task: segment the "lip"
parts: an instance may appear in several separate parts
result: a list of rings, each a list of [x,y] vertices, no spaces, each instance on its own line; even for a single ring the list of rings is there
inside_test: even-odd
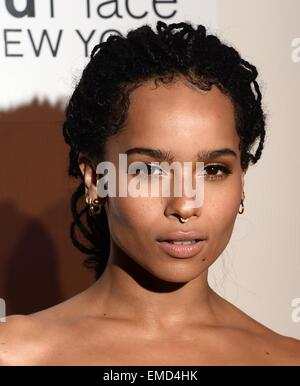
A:
[[[161,242],[169,240],[180,241],[194,240],[198,239],[202,240],[206,240],[206,237],[198,232],[194,231],[179,231],[175,232],[171,232],[163,235],[162,237],[158,238],[158,241]]]
[[[202,240],[190,245],[178,245],[172,244],[166,241],[158,241],[158,243],[163,250],[171,256],[184,259],[185,258],[189,258],[194,256],[201,251],[204,246],[206,241]]]

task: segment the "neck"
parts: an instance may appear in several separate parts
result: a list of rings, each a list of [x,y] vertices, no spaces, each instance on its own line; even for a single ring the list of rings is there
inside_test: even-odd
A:
[[[148,327],[152,330],[158,330],[174,328],[190,325],[211,325],[216,324],[216,313],[218,308],[217,301],[217,296],[209,286],[207,280],[208,270],[203,271],[198,277],[188,282],[182,283],[167,282],[159,279],[151,274],[138,264],[128,257],[121,256],[117,254],[111,254],[104,272],[93,287],[98,308],[101,302],[100,311],[108,317],[125,320],[130,320],[136,323],[140,323],[144,328]]]

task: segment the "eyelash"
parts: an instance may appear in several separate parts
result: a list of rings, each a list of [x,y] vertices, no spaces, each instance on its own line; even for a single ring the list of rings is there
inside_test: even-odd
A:
[[[209,178],[209,180],[217,180],[226,178],[228,175],[232,174],[232,169],[227,167],[223,165],[216,164],[213,164],[209,165],[205,168],[214,168],[222,171],[224,173],[221,175],[214,175],[213,174],[214,178]]]
[[[232,174],[232,169],[227,167],[223,165],[217,164],[210,164],[206,166],[205,169],[217,169],[217,171],[221,170],[223,174],[219,175],[211,174],[213,175],[205,175],[212,177],[207,179],[210,181],[211,181],[223,179],[227,177],[228,175]],[[157,165],[150,163],[146,163],[147,168],[155,167],[158,168],[158,165]],[[146,175],[143,172],[139,174],[141,174],[145,177],[148,177],[149,175],[150,174]],[[140,170],[139,170],[140,172],[142,171]]]

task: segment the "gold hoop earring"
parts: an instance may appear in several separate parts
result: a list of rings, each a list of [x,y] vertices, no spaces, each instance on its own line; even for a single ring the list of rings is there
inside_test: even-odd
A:
[[[240,208],[238,212],[240,214],[244,213],[244,202],[245,196],[243,191],[243,197],[241,201],[241,204],[240,204],[242,207],[241,211]]]
[[[88,210],[90,214],[90,215],[94,216],[100,214],[101,210],[102,210],[102,206],[99,199],[98,198],[92,199],[91,197],[87,196],[86,198],[86,202],[88,206]]]

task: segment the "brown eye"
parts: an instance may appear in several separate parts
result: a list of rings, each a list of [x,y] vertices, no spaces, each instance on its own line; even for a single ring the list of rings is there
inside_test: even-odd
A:
[[[153,175],[157,176],[161,170],[158,165],[153,164],[149,163],[151,164],[146,164],[147,168],[150,173],[147,174],[149,175]]]
[[[143,166],[146,166],[147,172],[146,174],[145,172],[145,168],[137,168],[136,174],[138,174],[142,176],[142,177],[155,176],[161,176],[163,172],[164,172],[158,165],[151,163],[145,163],[147,164],[143,164]],[[160,173],[161,171],[162,173]]]
[[[232,170],[227,167],[223,165],[220,165],[216,164],[214,165],[210,165],[204,168],[207,172],[208,180],[213,180],[227,178],[225,177],[232,173]]]

